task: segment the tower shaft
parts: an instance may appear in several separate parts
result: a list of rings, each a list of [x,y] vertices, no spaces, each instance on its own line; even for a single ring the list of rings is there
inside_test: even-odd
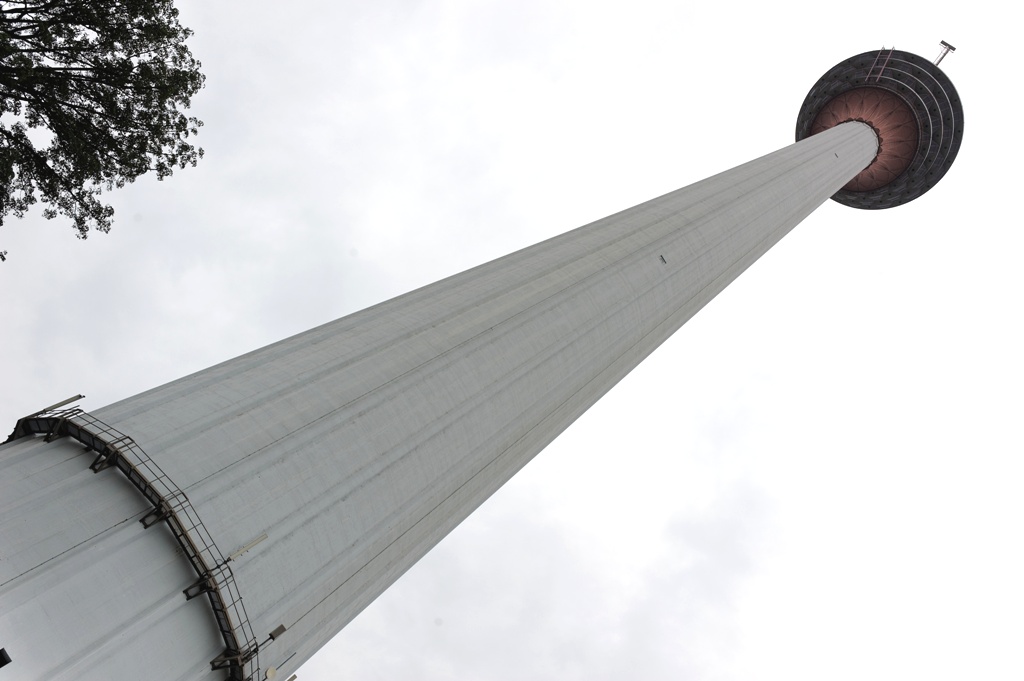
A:
[[[879,138],[867,124],[847,122],[718,175],[386,302],[96,411],[94,416],[132,438],[186,495],[230,565],[253,630],[261,642],[281,624],[286,629],[260,651],[260,665],[291,673],[572,422],[752,263],[876,158]],[[2,446],[3,460],[17,472],[0,477],[0,547],[17,547],[0,566],[0,634],[12,659],[55,679],[162,678],[223,678],[209,669],[209,643],[178,635],[177,666],[130,668],[148,649],[162,646],[175,616],[204,636],[217,629],[180,595],[191,579],[172,542],[157,538],[133,520],[146,510],[124,480],[88,471],[89,457],[74,457],[66,442],[24,438]],[[162,569],[163,596],[139,600],[137,608],[164,608],[160,625],[127,627],[124,620],[82,621],[68,595],[90,588],[91,575],[114,571],[129,588],[151,589],[155,578],[128,570],[126,555],[146,541],[148,570]],[[53,517],[70,504],[96,505],[96,518],[58,528]],[[132,624],[145,615],[128,606],[117,616]],[[75,560],[94,565],[85,577],[69,567]],[[119,490],[95,501],[103,484]],[[85,650],[96,665],[76,665]]]

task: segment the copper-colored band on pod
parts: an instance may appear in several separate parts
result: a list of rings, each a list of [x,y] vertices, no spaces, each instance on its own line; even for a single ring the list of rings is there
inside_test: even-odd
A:
[[[912,110],[903,99],[891,91],[874,87],[858,87],[839,94],[822,107],[812,124],[810,134],[816,134],[841,123],[849,121],[861,121],[871,126],[879,137],[879,151],[872,163],[842,188],[856,192],[869,191],[885,186],[904,172],[913,160],[919,144],[919,132],[917,119]]]

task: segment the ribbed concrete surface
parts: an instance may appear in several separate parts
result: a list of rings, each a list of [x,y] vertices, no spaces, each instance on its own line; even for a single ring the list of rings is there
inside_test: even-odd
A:
[[[371,308],[99,410],[94,415],[133,437],[186,493],[226,555],[265,533],[269,536],[234,563],[236,579],[258,639],[282,623],[288,631],[261,653],[261,663],[288,675],[639,362],[801,220],[872,161],[878,146],[874,133],[864,124],[850,122],[698,183]],[[61,515],[59,497],[49,482],[41,482],[19,513]],[[17,541],[20,529],[4,512],[0,542]],[[9,586],[0,586],[0,611],[6,612]],[[10,479],[0,478],[0,499],[6,500]],[[178,679],[180,670],[169,670],[157,678]],[[88,540],[87,531],[65,543]]]
[[[163,523],[147,530],[138,522],[150,504],[113,468],[95,475],[89,468],[92,458],[78,443],[65,438],[46,444],[42,438],[25,438],[0,447],[0,642],[13,660],[0,671],[1,681],[110,681],[116,679],[223,679],[223,673],[211,674],[209,660],[223,652],[223,644],[206,598],[186,601],[181,591],[197,578]]]

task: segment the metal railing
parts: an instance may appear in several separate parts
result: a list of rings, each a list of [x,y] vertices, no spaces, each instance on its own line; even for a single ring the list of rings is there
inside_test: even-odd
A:
[[[248,620],[231,568],[186,496],[133,439],[78,408],[51,409],[20,419],[6,443],[30,435],[43,435],[48,442],[67,435],[97,454],[90,467],[95,474],[109,467],[117,468],[154,508],[139,521],[147,528],[161,521],[166,523],[195,571],[198,579],[183,591],[187,600],[206,593],[225,644],[225,652],[210,662],[213,669],[225,669],[231,681],[255,681],[260,670],[258,656],[259,646]]]
[[[866,81],[870,82],[872,80],[872,76],[874,75],[874,81],[878,82],[881,78],[892,57],[894,51],[894,47],[887,50],[883,47],[878,53],[868,72]],[[877,75],[874,74],[875,68],[877,66],[879,67]]]

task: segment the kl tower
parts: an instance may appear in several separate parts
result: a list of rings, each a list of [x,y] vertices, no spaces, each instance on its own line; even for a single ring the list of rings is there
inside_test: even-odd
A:
[[[894,48],[868,52],[841,61],[813,85],[798,112],[794,144],[713,177],[317,328],[89,413],[73,407],[74,398],[19,420],[0,452],[0,681],[147,679],[158,681],[284,680],[600,397],[827,198],[861,209],[891,208],[922,196],[948,171],[962,142],[963,112],[956,90],[938,65],[934,62]]]

